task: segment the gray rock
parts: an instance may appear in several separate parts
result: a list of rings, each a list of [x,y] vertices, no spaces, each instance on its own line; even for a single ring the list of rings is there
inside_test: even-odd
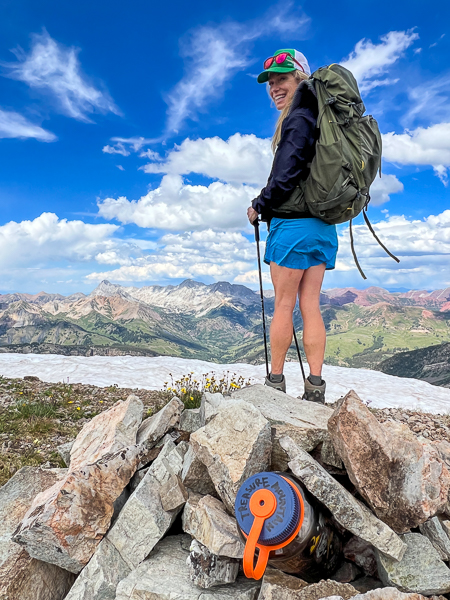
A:
[[[253,405],[240,400],[231,400],[223,403],[215,417],[207,424],[192,434],[190,440],[196,455],[204,463],[215,486],[217,492],[230,512],[234,514],[234,503],[238,489],[245,480],[252,475],[269,469],[272,444],[271,439],[271,431],[269,423]]]
[[[70,453],[74,444],[75,440],[73,440],[64,444],[57,446],[57,451],[60,456],[64,462],[66,466],[69,466],[70,462]]]
[[[188,497],[188,493],[181,480],[180,475],[171,475],[166,483],[163,484],[160,489],[160,496],[162,507],[166,512],[182,508],[186,502]]]
[[[437,597],[433,596],[427,599],[422,595],[414,593],[411,594],[402,592],[395,588],[391,587],[384,587],[386,588],[375,589],[363,594],[359,594],[352,599],[355,600],[445,600],[445,598],[441,596]]]
[[[146,468],[142,469],[141,469],[135,472],[129,483],[129,490],[130,494],[133,493],[148,471],[149,467]]]
[[[131,493],[128,486],[124,488],[124,489],[118,498],[114,501],[113,506],[113,514],[111,520],[111,524],[116,520],[120,512],[126,503]]]
[[[281,439],[280,443],[291,459],[289,463],[290,469],[303,483],[310,493],[326,506],[340,525],[396,560],[400,559],[406,550],[406,546],[397,534],[381,521],[365,506],[355,498],[306,452],[296,445],[291,438],[286,437]]]
[[[288,575],[276,569],[268,567],[264,574],[260,594],[257,600],[297,600],[299,591],[308,585],[307,583],[299,578]]]
[[[189,574],[189,569],[186,563],[189,553],[184,548],[187,536],[168,536],[158,544],[148,558],[117,586],[116,600],[230,600],[238,598],[242,600],[256,600],[259,592],[260,583],[239,577],[235,583],[216,587],[206,591],[196,586],[191,580]]]
[[[130,569],[114,546],[105,538],[100,543],[95,553],[89,562],[79,575],[65,600],[115,600],[116,590],[118,583],[130,573]]]
[[[78,574],[89,561],[110,525],[114,510],[113,504],[128,484],[141,458],[141,448],[135,444],[137,430],[142,417],[143,405],[138,396],[130,395],[126,401],[120,401],[85,424],[79,433],[72,448],[69,468],[65,477],[37,496],[14,534],[14,541],[24,546],[30,556],[58,566],[74,573]]]
[[[135,470],[140,458],[140,446],[131,446],[99,458],[73,471],[69,470],[65,478],[37,496],[14,534],[14,541],[24,545],[30,556],[61,567],[77,575],[90,560],[102,538],[109,528],[114,511],[113,504],[128,483]],[[72,450],[71,466],[74,463]]]
[[[245,546],[238,532],[236,520],[226,512],[222,503],[217,499],[210,496],[202,497],[196,494],[192,494],[186,504],[182,520],[183,530],[194,537],[212,553],[219,556],[226,556],[232,558],[242,558]]]
[[[353,582],[361,573],[357,566],[352,562],[344,562],[335,573],[331,579],[338,582],[342,583],[346,583]]]
[[[441,524],[447,536],[450,538],[450,521],[448,520],[443,520]]]
[[[213,483],[206,467],[196,455],[191,445],[185,456],[181,478],[186,488],[202,495],[215,494],[215,487]]]
[[[348,600],[356,595],[357,591],[351,584],[345,583],[341,583],[331,580],[321,580],[320,582],[309,585],[298,592],[296,598],[298,600],[320,600],[332,596],[336,596],[340,597],[344,600]]]
[[[403,592],[427,595],[438,594],[444,594],[450,592],[450,571],[441,559],[439,554],[432,545],[428,538],[416,533],[408,533],[401,536],[402,540],[408,547],[401,561],[395,561],[381,553],[377,552],[378,569],[379,577],[385,586],[394,586]]]
[[[30,557],[25,550],[18,546],[0,566],[0,600],[63,600],[75,579],[75,575],[58,567]]]
[[[199,411],[200,426],[202,427],[209,423],[211,419],[215,416],[225,401],[224,396],[220,393],[214,393],[204,392],[202,396],[201,405]]]
[[[204,425],[201,423],[200,408],[195,409],[188,409],[184,410],[181,414],[180,419],[179,430],[185,432],[192,433]]]
[[[339,469],[344,469],[344,465],[339,455],[335,449],[331,440],[328,437],[324,439],[322,446],[320,456],[324,464],[329,465],[335,467]]]
[[[179,475],[182,469],[183,459],[174,443],[169,441],[164,447],[158,457],[152,464],[145,476],[131,496],[119,515],[115,523],[107,534],[108,541],[113,544],[127,564],[132,569],[142,562],[157,543],[169,529],[181,509],[166,512],[161,503],[160,492],[161,488],[169,479],[173,475]]]
[[[447,561],[450,560],[450,540],[438,517],[433,517],[433,518],[424,523],[419,526],[420,532],[428,538],[434,547],[439,553],[443,561]]]
[[[273,470],[286,471],[288,458],[285,452],[279,444],[279,440],[285,436],[289,436],[299,446],[307,451],[311,451],[322,442],[329,439],[327,427],[328,420],[333,413],[333,409],[320,404],[299,400],[284,393],[264,385],[258,384],[240,389],[233,393],[233,399],[241,399],[253,404],[271,424],[273,443],[271,463]]]
[[[328,429],[334,445],[345,465],[349,478],[378,517],[398,533],[406,532],[439,513],[446,504],[450,487],[450,473],[437,448],[433,445],[419,440],[410,430],[407,425],[392,421],[380,423],[352,389],[339,403],[328,423]]]
[[[61,568],[30,557],[22,547],[12,541],[12,535],[28,510],[35,496],[62,480],[66,476],[67,469],[45,469],[38,467],[22,467],[0,490],[0,598],[10,600],[61,600],[69,590],[75,578],[72,574]]]
[[[137,443],[141,444],[145,443],[149,448],[156,444],[158,440],[162,438],[170,429],[179,425],[180,420],[180,416],[184,408],[183,404],[178,398],[174,397],[171,401],[155,414],[143,421],[140,426],[137,433]]]
[[[353,536],[346,544],[344,548],[344,556],[353,562],[364,571],[367,575],[372,576],[377,573],[377,562],[373,546],[367,542],[356,536]]]
[[[196,540],[193,540],[190,547],[190,554],[187,560],[190,577],[193,583],[198,586],[205,589],[220,585],[234,583],[238,575],[239,569],[239,560],[226,557],[220,557],[213,554],[204,546]]]
[[[11,550],[22,550],[19,546],[12,541],[12,536],[31,505],[36,495],[44,491],[63,479],[67,473],[67,469],[43,469],[39,467],[23,467],[12,476],[0,489],[0,521],[1,525],[0,534],[0,565],[7,559]]]
[[[352,582],[353,587],[358,590],[361,594],[380,588],[384,587],[382,582],[378,579],[368,576],[364,576]]]

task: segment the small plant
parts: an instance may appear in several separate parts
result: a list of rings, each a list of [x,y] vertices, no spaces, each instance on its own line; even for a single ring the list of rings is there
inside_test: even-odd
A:
[[[193,372],[183,376],[178,380],[174,380],[172,374],[169,374],[172,382],[165,382],[163,391],[176,395],[183,403],[186,409],[197,408],[200,406],[202,394],[206,391],[213,393],[221,393],[224,395],[229,395],[235,390],[250,384],[250,380],[245,380],[245,378],[227,370],[220,379],[214,372],[203,374],[200,379],[194,379]]]
[[[26,419],[39,418],[55,418],[57,414],[56,408],[52,405],[39,402],[20,402],[20,401],[16,403],[15,409],[18,414],[20,418]]]

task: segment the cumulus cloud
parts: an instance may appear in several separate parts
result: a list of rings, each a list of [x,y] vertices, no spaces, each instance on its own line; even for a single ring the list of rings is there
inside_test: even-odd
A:
[[[246,237],[236,232],[218,232],[208,229],[206,230],[176,235],[168,234],[162,237],[158,243],[158,251],[141,258],[135,259],[131,265],[122,266],[117,269],[89,274],[87,279],[96,281],[106,278],[122,282],[165,280],[173,278],[202,278],[207,277],[217,280],[224,279],[231,280],[252,268],[255,255],[255,249]]]
[[[146,282],[185,278],[193,278],[218,280],[223,279],[256,287],[258,283],[255,245],[252,237],[248,238],[239,232],[221,231],[206,229],[180,234],[169,233],[162,236],[146,255],[132,257],[116,256],[113,251],[105,252],[98,256],[97,262],[118,267],[113,269],[90,273],[87,280],[94,281],[106,278],[117,282]],[[387,287],[434,288],[450,286],[450,273],[448,267],[450,256],[450,209],[423,219],[411,219],[404,216],[393,216],[373,225],[377,234],[390,250],[401,259],[400,265],[387,257],[364,224],[354,225],[355,250],[368,279],[367,284]],[[341,287],[359,285],[362,281],[354,263],[350,248],[347,224],[339,227],[339,252],[335,271],[326,273],[325,286],[337,286]],[[264,282],[270,283],[268,267],[263,265]],[[264,254],[264,242],[260,250]]]
[[[433,167],[436,173],[444,184],[447,184],[448,169],[450,166],[450,123],[441,123],[425,128],[420,127],[412,131],[407,130],[401,134],[390,132],[382,136],[383,140],[383,157],[387,160],[394,163],[406,165],[429,165]]]
[[[217,137],[193,140],[186,139],[172,150],[163,161],[157,156],[157,162],[150,163],[141,168],[148,173],[166,173],[182,175],[192,173],[201,174],[212,179],[217,179],[234,184],[251,184],[263,187],[267,180],[273,158],[270,144],[270,140],[258,138],[254,135],[243,135],[236,133],[226,140]]]
[[[11,221],[0,227],[0,268],[43,266],[48,263],[52,263],[67,260],[73,262],[86,262],[96,260],[96,255],[113,250],[120,253],[120,243],[112,239],[113,234],[118,230],[118,226],[111,224],[87,224],[79,220],[69,221],[65,219],[59,219],[54,213],[44,213],[33,220],[27,220],[20,222]]]
[[[226,84],[237,72],[249,68],[249,54],[251,42],[265,35],[289,35],[291,39],[300,39],[304,33],[310,19],[301,13],[295,13],[292,2],[282,2],[270,7],[270,11],[261,18],[245,23],[229,21],[216,26],[203,26],[189,32],[181,41],[181,56],[187,66],[185,75],[167,96],[168,110],[167,132],[178,131],[186,119],[195,119],[199,111],[204,110],[205,106],[222,93]]]
[[[448,266],[450,258],[450,209],[436,215],[431,215],[423,219],[409,219],[404,216],[392,216],[374,225],[374,229],[381,240],[400,260],[399,265],[385,254],[364,224],[354,226],[355,249],[363,269],[368,277],[368,284],[386,287],[404,287],[412,289],[420,289],[441,288],[450,286],[450,272]],[[330,288],[334,285],[341,287],[358,284],[361,280],[353,261],[348,236],[348,227],[340,226],[339,249],[336,271],[327,274],[327,284]]]
[[[371,202],[371,206],[379,206],[389,201],[391,194],[396,193],[403,192],[404,188],[403,184],[396,176],[383,174],[381,178],[377,176],[370,188]]]
[[[124,224],[132,223],[142,227],[175,231],[196,230],[201,230],[209,227],[213,229],[243,229],[246,223],[246,209],[249,205],[251,200],[258,194],[260,189],[245,185],[235,185],[213,182],[209,186],[184,184],[182,177],[178,175],[165,175],[158,188],[149,192],[138,200],[128,200],[125,196],[117,199],[107,198],[98,203],[99,215],[109,220],[115,219]]]
[[[385,77],[381,79],[377,78],[384,75],[389,67],[402,57],[405,51],[412,43],[420,37],[412,30],[406,31],[391,31],[380,38],[381,42],[375,45],[371,40],[365,39],[360,40],[347,58],[340,63],[352,72],[357,80],[362,93],[367,93],[372,89],[381,85],[387,85],[394,82]]]
[[[0,138],[19,138],[23,139],[28,138],[32,138],[46,142],[52,142],[57,140],[57,138],[54,134],[31,122],[22,115],[16,112],[10,111],[5,111],[0,109]]]
[[[107,92],[99,90],[91,84],[82,72],[78,58],[79,48],[67,48],[57,42],[45,31],[41,34],[33,34],[32,39],[32,47],[30,53],[26,54],[22,49],[13,50],[18,62],[2,64],[6,69],[6,76],[23,82],[32,88],[50,94],[56,99],[59,110],[67,116],[86,122],[92,122],[88,114],[96,112],[121,114]]]

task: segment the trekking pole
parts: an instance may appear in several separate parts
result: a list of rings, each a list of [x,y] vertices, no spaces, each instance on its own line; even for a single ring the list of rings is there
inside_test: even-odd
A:
[[[267,340],[265,320],[264,300],[263,289],[262,276],[259,241],[260,243],[259,230],[259,219],[256,219],[253,223],[255,230],[255,238],[257,249],[258,270],[259,274],[260,292],[262,311],[263,332],[264,342],[265,359],[266,369],[266,374],[268,378],[269,376],[268,351],[267,346]]]
[[[295,330],[295,328],[293,328],[293,334],[296,347],[299,361],[300,366],[302,374],[303,380],[305,383],[305,375],[304,368],[302,362],[299,346]]]

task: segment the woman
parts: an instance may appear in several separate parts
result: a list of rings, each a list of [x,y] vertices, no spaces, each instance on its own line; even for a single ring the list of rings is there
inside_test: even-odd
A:
[[[283,371],[286,354],[291,344],[293,335],[293,312],[298,295],[303,322],[303,344],[310,371],[305,383],[304,400],[325,403],[325,381],[321,378],[326,340],[326,334],[319,303],[322,283],[325,270],[334,269],[338,245],[336,227],[311,216],[304,201],[301,182],[307,178],[314,151],[317,134],[317,101],[314,93],[305,81],[310,75],[309,65],[303,54],[293,49],[278,51],[264,62],[264,70],[258,77],[258,83],[268,82],[269,95],[280,113],[272,143],[275,156],[267,185],[246,212],[252,225],[260,214],[263,220],[270,222],[270,230],[266,243],[265,262],[270,265],[270,271],[275,293],[275,309],[270,331],[271,353],[271,372],[264,383],[286,392],[286,383]]]

